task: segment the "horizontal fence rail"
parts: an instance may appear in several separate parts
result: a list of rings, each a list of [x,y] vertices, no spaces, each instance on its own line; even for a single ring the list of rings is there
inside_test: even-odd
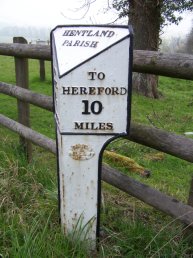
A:
[[[0,93],[2,93],[10,96],[15,97],[18,99],[29,103],[45,109],[49,111],[53,111],[53,104],[52,97],[37,93],[31,91],[26,89],[24,89],[15,85],[10,84],[2,82],[0,82]]]
[[[51,139],[21,124],[5,116],[0,114],[0,124],[4,126],[17,133],[23,137],[29,140],[35,144],[55,154],[56,154],[56,142]]]
[[[146,203],[159,210],[167,214],[188,225],[188,227],[193,228],[193,207],[185,204],[159,191],[137,181],[123,174],[116,170],[105,165],[102,165],[102,180],[131,195]],[[41,134],[36,132],[29,128],[17,122],[2,115],[0,115],[0,124],[28,139],[33,142],[33,143],[46,149],[56,155],[56,145],[55,141]]]
[[[24,57],[33,59],[46,60],[50,61],[51,59],[50,46],[48,46],[28,44],[23,45],[18,43],[9,43],[11,44],[5,43],[0,43],[0,55],[9,56],[11,56]]]
[[[131,122],[130,135],[126,137],[127,139],[135,142],[158,150],[172,155],[190,162],[193,162],[193,140],[185,137],[185,136],[178,135],[164,131],[164,130],[149,126]],[[19,99],[30,103],[36,105],[49,111],[53,111],[53,102],[52,97],[47,96],[30,91],[7,83],[0,82],[0,92]]]
[[[102,165],[102,179],[106,182],[127,193],[135,197],[157,209],[169,215],[193,228],[193,207],[185,204],[159,191],[139,182],[129,177],[110,167]],[[133,72],[137,72],[154,74],[189,80],[193,80],[193,55],[177,54],[169,54],[151,51],[134,50]],[[124,138],[129,140],[158,150],[172,155],[193,163],[193,140],[185,137],[156,128],[131,122],[130,135]],[[11,56],[22,58],[28,58],[51,61],[50,46],[19,44],[20,43],[9,44],[0,43],[0,55]],[[2,82],[0,82],[0,92],[15,98],[21,101],[32,104],[49,111],[53,112],[53,101],[51,97],[36,93],[20,87]],[[56,145],[55,141],[17,122],[0,114],[0,124],[17,133],[21,136],[39,146],[40,146],[56,155]]]
[[[182,79],[193,80],[193,55],[183,54],[174,54],[164,53],[153,51],[149,51],[135,50],[134,52],[133,71],[136,72],[153,74],[158,75],[166,76],[174,78],[178,78]]]
[[[133,71],[136,72],[153,74],[172,77],[175,78],[185,79],[189,80],[193,80],[193,55],[181,54],[171,54],[152,51],[135,50],[133,58]],[[51,60],[50,46],[36,45],[31,45],[15,43],[14,44],[0,43],[0,55],[22,57],[30,58],[34,59]]]

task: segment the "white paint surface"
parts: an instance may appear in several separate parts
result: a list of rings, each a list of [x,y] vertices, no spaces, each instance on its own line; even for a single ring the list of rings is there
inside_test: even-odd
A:
[[[58,64],[59,76],[67,72],[74,67],[90,58],[117,42],[121,39],[129,35],[128,29],[113,28],[113,29],[106,27],[105,29],[101,27],[91,27],[60,27],[56,29],[53,33],[54,37],[56,38],[55,42],[56,50],[56,55],[58,60]],[[77,41],[86,42],[91,42],[89,43],[96,42],[96,47],[80,47],[66,46],[62,45],[67,41],[70,43],[71,41],[73,46]],[[95,35],[99,31],[101,32],[105,30],[107,33],[111,31],[115,34],[111,37],[97,36],[87,36],[86,31],[90,31],[90,35]],[[82,31],[82,35],[70,36],[78,30]],[[68,31],[71,32],[68,36]],[[64,36],[66,31],[67,36]]]
[[[127,134],[128,110],[128,96],[129,90],[128,85],[129,61],[129,55],[130,41],[128,28],[92,27],[66,27],[54,29],[52,40],[54,83],[54,96],[55,114],[57,125],[58,153],[59,166],[60,200],[60,207],[62,227],[66,233],[72,233],[76,227],[78,222],[81,222],[79,226],[84,227],[83,236],[87,232],[86,238],[95,241],[97,230],[98,200],[99,168],[99,156],[104,144],[117,134]],[[88,47],[63,45],[64,40],[62,35],[66,29],[71,30],[90,30],[95,33],[98,30],[106,30],[113,31],[114,37],[92,37],[92,40],[99,41],[96,48]],[[115,90],[113,94],[108,94],[107,88]],[[78,39],[83,41],[90,40],[90,35],[86,38]],[[75,42],[78,37],[69,36]],[[88,88],[93,88],[94,90],[89,93]],[[87,112],[86,111],[85,103],[88,103]],[[99,89],[104,90],[97,95]],[[62,73],[68,73],[61,77]],[[76,90],[72,95],[72,89]],[[98,113],[99,107],[103,106]]]
[[[55,88],[55,92],[56,98],[55,102],[56,112],[56,117],[59,129],[61,133],[80,133],[117,134],[126,133],[127,129],[127,113],[128,115],[127,105],[128,94],[122,95],[108,95],[104,94],[98,95],[73,95],[63,94],[63,87],[99,87],[110,88],[115,87],[120,89],[125,88],[128,90],[129,52],[130,38],[126,38],[119,43],[109,48],[104,52],[81,65],[60,79],[57,79],[57,84]],[[56,43],[58,51],[55,58],[58,59],[58,67],[57,64],[57,60],[54,61],[55,70],[58,72],[57,76],[79,64],[86,59],[101,50],[101,47],[92,50],[93,52],[88,48],[68,47],[63,47],[61,38],[59,35],[59,42]],[[95,122],[96,126],[100,123],[113,123],[113,130],[93,130],[89,129],[81,130],[75,129],[75,122]],[[84,106],[82,102],[84,100],[88,100],[90,104],[95,101],[100,101],[103,106],[103,110],[99,115],[91,114],[86,116],[82,114]],[[114,42],[110,37],[109,42],[102,42],[102,38],[100,38],[102,48],[105,49],[122,37],[124,38],[128,33],[128,29],[112,28],[116,33]],[[88,72],[102,72],[106,75],[104,80],[88,80]],[[55,31],[54,36],[58,35]],[[121,33],[117,33],[119,29]],[[86,50],[88,52],[85,57]],[[67,60],[64,62],[59,60]],[[59,29],[60,34],[61,34],[60,27]]]
[[[72,233],[78,222],[81,217],[81,228],[85,228],[83,232],[82,238],[84,238],[86,232],[89,228],[89,233],[85,237],[91,240],[96,240],[97,218],[98,198],[98,168],[99,154],[104,143],[112,137],[108,136],[75,136],[69,135],[71,136],[61,135],[58,133],[59,162],[60,174],[59,172],[60,182],[60,206],[61,222],[65,233]],[[95,154],[92,158],[83,160],[74,160],[69,154],[71,146],[77,144],[84,144],[89,146],[95,150]]]

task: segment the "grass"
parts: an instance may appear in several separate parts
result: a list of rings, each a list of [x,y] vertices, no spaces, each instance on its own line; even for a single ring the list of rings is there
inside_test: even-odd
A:
[[[184,226],[175,220],[132,197],[103,182],[103,202],[101,214],[101,239],[98,253],[89,253],[87,243],[74,239],[73,235],[67,237],[62,234],[59,222],[57,195],[57,185],[56,160],[55,156],[37,146],[33,146],[33,161],[28,164],[20,149],[18,142],[18,135],[4,128],[0,127],[0,227],[0,254],[4,257],[114,257],[193,257],[193,249],[188,240],[184,235]],[[192,107],[193,103],[193,82],[189,81],[160,77],[159,84],[159,89],[162,93],[162,98],[154,100],[133,94],[132,100],[132,120],[137,122],[155,126],[162,129],[182,135],[188,131],[192,131],[193,119]],[[132,172],[120,164],[111,161],[110,165],[141,182],[149,185],[186,203],[188,197],[190,181],[193,175],[193,168],[192,164],[166,154],[161,154],[157,160],[158,151],[149,148],[123,139],[117,139],[108,145],[107,149],[132,158],[152,173],[151,178],[143,178],[137,173]],[[55,140],[55,131],[53,114],[31,105],[31,128]],[[46,82],[40,82],[38,72],[38,61],[30,59],[29,64],[30,77],[30,90],[48,95],[52,95],[50,63],[46,61]],[[13,58],[0,56],[0,81],[15,84],[14,64]],[[17,105],[15,99],[1,94],[0,99],[0,107],[1,113],[13,119],[17,119]]]

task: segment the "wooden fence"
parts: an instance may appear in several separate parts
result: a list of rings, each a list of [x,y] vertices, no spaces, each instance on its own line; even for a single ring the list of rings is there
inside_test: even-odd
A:
[[[109,167],[103,165],[102,170],[102,180],[137,198],[159,210],[172,216],[193,228],[193,207],[185,204],[163,193],[122,174],[118,171]],[[149,126],[137,124],[132,122],[131,127],[130,135],[126,137],[127,139],[172,155],[187,161],[193,162],[193,140],[182,136]],[[149,51],[134,51],[134,64],[133,71],[161,75],[189,80],[193,80],[193,56],[180,54],[171,55]],[[16,74],[21,80],[17,84],[22,87],[23,79],[27,76],[28,69],[17,68],[17,66],[27,65],[27,58],[42,60],[51,60],[50,50],[49,46],[35,45],[30,45],[18,43],[12,44],[0,44],[0,55],[11,56],[15,57]],[[56,154],[56,143],[51,139],[29,128],[29,122],[27,125],[22,121],[17,122],[0,114],[0,124],[19,134],[22,138],[26,140],[24,144],[25,148],[31,142],[42,147],[55,154]],[[35,93],[25,88],[20,87],[2,82],[0,82],[0,92],[18,99],[18,102],[35,105],[52,112],[53,110],[53,103],[51,97]],[[192,204],[191,194],[193,186],[190,190],[189,204]],[[28,79],[24,84],[28,86]],[[28,153],[29,159],[31,154]]]

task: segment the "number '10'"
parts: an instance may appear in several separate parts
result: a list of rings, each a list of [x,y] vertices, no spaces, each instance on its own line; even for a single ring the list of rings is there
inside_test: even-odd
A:
[[[82,100],[83,105],[84,103],[84,108],[82,114],[87,115],[88,115],[92,113],[96,115],[100,114],[103,108],[102,103],[99,101],[94,101],[90,104],[88,100]]]

